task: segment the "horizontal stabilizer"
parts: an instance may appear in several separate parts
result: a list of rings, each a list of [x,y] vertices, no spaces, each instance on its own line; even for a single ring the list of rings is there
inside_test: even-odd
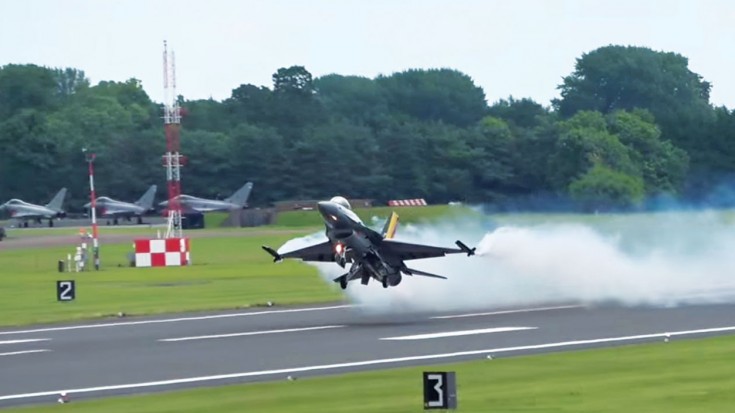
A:
[[[457,239],[456,244],[463,252],[465,252],[469,256],[475,255],[476,247],[471,249],[465,244],[458,240]]]
[[[435,278],[446,279],[448,278],[446,277],[418,270],[405,267],[404,267],[402,271],[407,274],[410,275],[418,275]]]
[[[274,262],[278,262],[282,260],[283,259],[281,255],[276,252],[278,251],[276,251],[270,247],[266,246],[262,246],[262,248],[272,256],[273,256],[274,260]]]

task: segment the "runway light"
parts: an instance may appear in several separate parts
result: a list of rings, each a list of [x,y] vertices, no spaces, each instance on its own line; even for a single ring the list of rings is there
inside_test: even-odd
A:
[[[61,394],[60,392],[60,397],[57,399],[58,403],[63,404],[67,403],[70,401],[68,396],[66,392],[62,392]]]

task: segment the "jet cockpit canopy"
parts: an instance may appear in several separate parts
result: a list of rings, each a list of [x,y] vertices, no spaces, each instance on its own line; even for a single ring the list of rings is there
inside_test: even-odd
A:
[[[351,210],[351,206],[348,201],[344,197],[340,196],[336,196],[332,198],[329,201],[335,203],[349,210]]]

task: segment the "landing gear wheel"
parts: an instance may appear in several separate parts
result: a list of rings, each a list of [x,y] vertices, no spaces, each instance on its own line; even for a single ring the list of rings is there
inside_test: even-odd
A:
[[[383,289],[384,288],[388,288],[389,284],[388,283],[388,278],[386,277],[385,276],[382,280]]]
[[[347,282],[346,278],[342,278],[340,281],[340,286],[342,290],[345,290],[347,287]]]

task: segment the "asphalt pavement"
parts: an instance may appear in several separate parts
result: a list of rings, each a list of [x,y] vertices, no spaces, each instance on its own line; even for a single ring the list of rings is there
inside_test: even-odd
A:
[[[25,404],[56,403],[59,393],[66,392],[74,400],[96,397],[245,382],[273,380],[413,365],[422,365],[538,353],[656,341],[735,333],[735,305],[688,306],[675,308],[625,307],[610,306],[594,307],[571,304],[499,309],[462,313],[402,314],[367,315],[357,307],[341,304],[285,308],[272,307],[244,311],[143,318],[126,318],[88,323],[42,326],[0,330],[0,407]]]

